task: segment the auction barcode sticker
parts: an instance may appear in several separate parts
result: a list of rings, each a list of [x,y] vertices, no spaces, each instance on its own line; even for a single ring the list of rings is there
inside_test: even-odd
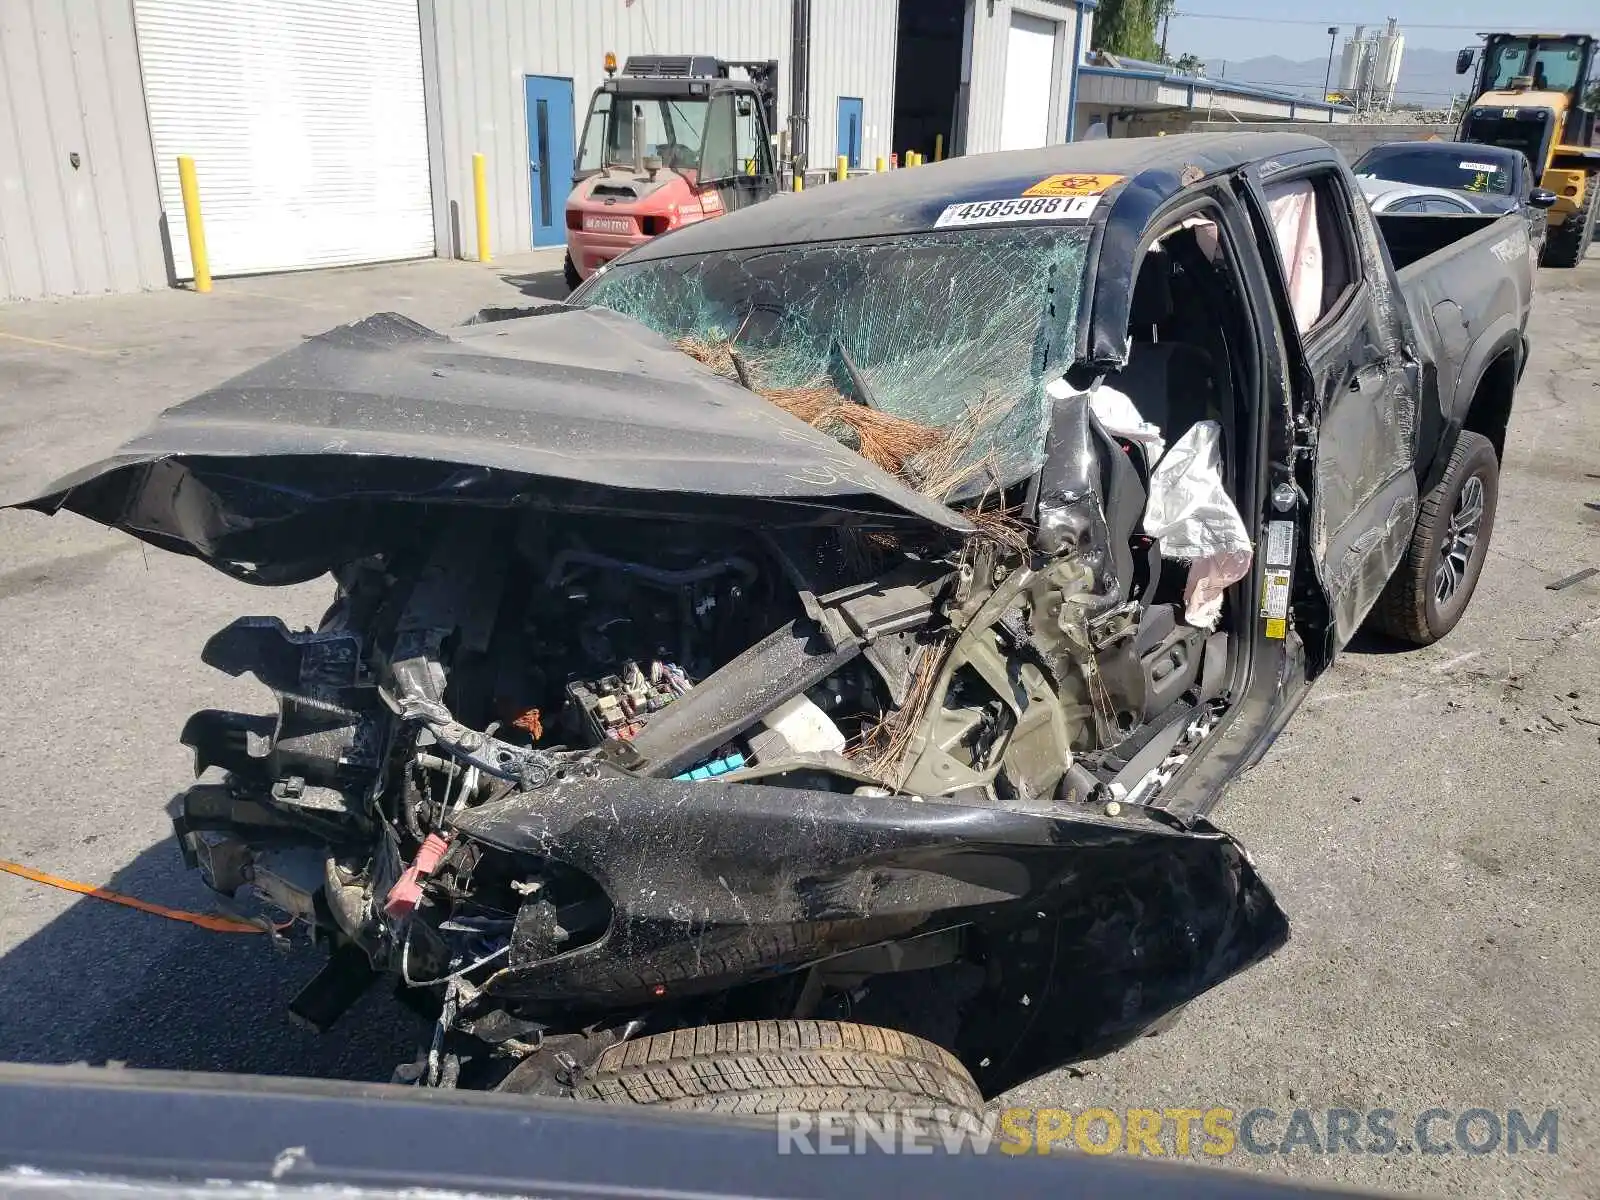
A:
[[[934,223],[935,227],[945,227],[1039,220],[1079,220],[1087,218],[1094,212],[1099,200],[1098,196],[1049,197],[1019,197],[1012,199],[972,202],[947,206]]]

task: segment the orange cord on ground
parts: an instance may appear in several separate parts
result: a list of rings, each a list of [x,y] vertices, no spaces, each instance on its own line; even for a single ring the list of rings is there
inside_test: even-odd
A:
[[[218,933],[259,934],[267,931],[264,927],[233,917],[186,912],[147,902],[103,888],[56,877],[13,862],[0,860],[0,870],[32,881],[112,903],[118,904],[172,920],[187,923]]]

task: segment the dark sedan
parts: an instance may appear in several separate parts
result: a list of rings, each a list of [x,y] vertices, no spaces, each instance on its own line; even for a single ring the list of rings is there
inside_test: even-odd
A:
[[[1375,146],[1356,162],[1353,171],[1360,178],[1468,193],[1472,207],[1479,212],[1522,212],[1528,221],[1530,241],[1542,252],[1547,230],[1545,211],[1556,200],[1553,194],[1537,186],[1538,181],[1524,153],[1504,147],[1452,141],[1400,141]]]

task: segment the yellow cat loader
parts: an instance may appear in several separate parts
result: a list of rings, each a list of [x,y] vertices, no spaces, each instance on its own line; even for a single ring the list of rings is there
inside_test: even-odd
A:
[[[1595,53],[1595,40],[1591,35],[1486,33],[1473,98],[1463,117],[1459,140],[1520,149],[1541,176],[1542,187],[1557,197],[1548,211],[1549,233],[1541,265],[1572,268],[1582,261],[1593,240],[1600,203],[1600,149],[1594,148],[1596,113],[1584,103]],[[1477,51],[1469,47],[1458,54],[1456,73],[1465,74],[1471,67]]]

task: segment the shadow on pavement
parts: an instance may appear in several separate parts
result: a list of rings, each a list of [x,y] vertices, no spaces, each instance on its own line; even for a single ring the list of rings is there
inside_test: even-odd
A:
[[[286,952],[275,950],[264,935],[218,934],[85,896],[0,959],[0,1060],[45,1063],[118,1061],[134,1067],[388,1081],[397,1062],[412,1060],[424,1030],[418,1018],[400,1006],[383,984],[376,985],[326,1034],[318,1035],[289,1021],[287,1002],[321,965],[324,952],[299,940]],[[183,868],[175,842],[166,839],[141,853],[109,881],[109,889],[179,909],[210,911],[205,889]]]
[[[1363,655],[1390,655],[1418,651],[1418,646],[1375,632],[1366,627],[1361,627],[1345,647],[1346,652]]]
[[[549,300],[564,300],[571,293],[565,281],[563,271],[559,269],[522,274],[502,274],[500,278],[526,296]]]

